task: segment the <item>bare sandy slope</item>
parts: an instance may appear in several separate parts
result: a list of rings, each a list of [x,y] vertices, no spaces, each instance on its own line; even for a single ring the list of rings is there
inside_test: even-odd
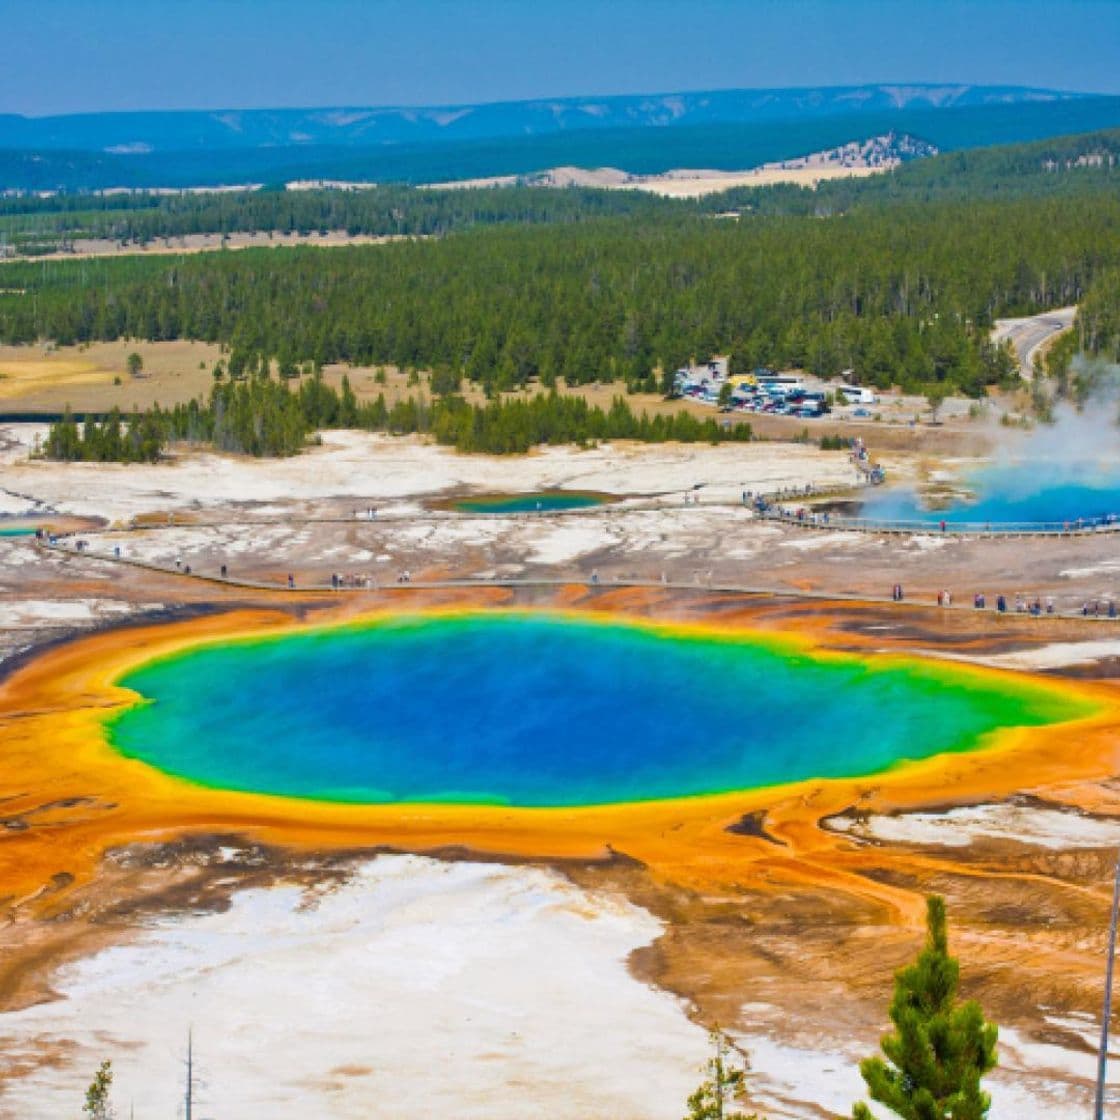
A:
[[[516,185],[528,181],[533,185],[553,187],[583,187],[640,190],[674,198],[696,198],[738,187],[760,187],[784,183],[813,187],[826,180],[862,177],[883,172],[883,167],[836,166],[812,163],[804,166],[769,165],[751,170],[729,171],[702,169],[677,169],[657,175],[635,175],[613,168],[586,169],[574,167],[560,167],[528,177],[502,176],[428,184],[433,189],[460,189]]]
[[[500,176],[431,184],[436,189],[454,189],[520,185],[545,187],[581,187],[640,190],[673,198],[696,198],[738,187],[761,187],[784,183],[813,188],[827,180],[867,176],[889,170],[900,162],[893,154],[893,136],[883,136],[744,170],[674,169],[662,173],[645,175],[633,174],[613,167],[587,168],[572,166],[558,167],[525,176]]]
[[[674,171],[662,177],[654,177],[631,186],[667,197],[676,198],[697,198],[739,187],[764,187],[783,183],[812,188],[822,182],[836,179],[859,178],[881,173],[882,168],[811,166],[791,168],[770,167],[738,172],[708,171]]]

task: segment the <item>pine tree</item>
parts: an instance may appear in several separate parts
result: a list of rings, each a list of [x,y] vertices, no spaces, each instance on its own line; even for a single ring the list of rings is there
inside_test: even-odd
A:
[[[742,1103],[746,1097],[747,1064],[737,1065],[729,1060],[730,1044],[726,1035],[717,1028],[709,1033],[714,1055],[705,1063],[704,1072],[709,1076],[687,1100],[688,1113],[685,1120],[762,1120],[756,1113],[748,1114],[729,1110],[737,1103]]]
[[[106,1060],[102,1062],[92,1082],[86,1092],[83,1113],[92,1120],[112,1120],[114,1113],[110,1100],[113,1075],[110,1061]]]
[[[862,1062],[860,1068],[871,1098],[906,1120],[985,1120],[991,1099],[980,1087],[981,1077],[996,1066],[997,1026],[985,1022],[981,1008],[975,1000],[958,1005],[959,964],[948,952],[944,899],[933,895],[927,902],[927,943],[916,962],[896,974],[894,995],[889,1013],[896,1032],[883,1037],[881,1047],[888,1061],[875,1057]],[[871,1120],[872,1115],[866,1104],[858,1103],[853,1111],[854,1120]]]

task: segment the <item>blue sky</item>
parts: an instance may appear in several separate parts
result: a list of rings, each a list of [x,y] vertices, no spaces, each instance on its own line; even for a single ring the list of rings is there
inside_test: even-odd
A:
[[[935,81],[1030,85],[1120,94],[1120,0],[591,0],[0,0],[0,111],[30,114],[131,109],[454,103],[555,96],[744,87],[853,84],[872,81]]]

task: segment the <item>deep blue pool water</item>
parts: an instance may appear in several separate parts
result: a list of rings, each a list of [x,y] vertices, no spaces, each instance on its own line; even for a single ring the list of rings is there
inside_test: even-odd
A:
[[[886,487],[868,492],[861,503],[859,517],[885,520],[909,520],[936,523],[943,519],[950,524],[967,523],[1059,523],[1099,519],[1120,514],[1120,464],[1113,474],[1093,464],[1080,468],[1063,465],[1060,469],[1050,463],[1025,463],[992,467],[967,475],[962,482],[975,493],[975,500],[957,500],[942,509],[928,509],[918,489],[905,487]]]
[[[332,800],[500,802],[530,806],[624,802],[750,788],[814,777],[864,774],[935,753],[969,749],[995,728],[1048,722],[1080,711],[1051,691],[1008,683],[956,667],[925,662],[813,656],[772,640],[670,630],[621,622],[591,622],[558,615],[479,613],[400,620],[200,647],[132,671],[122,682],[149,700],[127,710],[108,725],[111,741],[122,753],[208,786]]]

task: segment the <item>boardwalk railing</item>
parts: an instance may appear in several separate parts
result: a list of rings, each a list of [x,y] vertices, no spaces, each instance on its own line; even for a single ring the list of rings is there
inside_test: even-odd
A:
[[[896,600],[886,595],[836,590],[810,590],[782,585],[750,584],[705,578],[698,572],[692,580],[676,578],[644,578],[637,573],[605,576],[575,572],[548,576],[509,576],[482,574],[438,579],[368,580],[334,583],[302,579],[292,586],[280,581],[221,574],[212,570],[195,570],[154,561],[94,551],[59,540],[52,544],[36,541],[34,545],[42,551],[63,552],[90,562],[131,567],[206,584],[292,596],[316,594],[412,592],[471,589],[483,587],[518,588],[555,588],[581,586],[593,591],[609,591],[624,588],[711,594],[732,594],[779,601],[797,600],[836,603],[885,604],[900,610],[930,610],[981,613],[1007,623],[1049,621],[1076,618],[1093,623],[1117,623],[1117,616],[1096,602],[1091,609],[1061,609],[1039,613],[1024,609],[1001,611],[994,605],[980,607],[965,600],[937,605],[923,598]],[[1,626],[0,630],[31,630],[72,629],[72,624],[55,627],[37,621],[33,626]]]
[[[1106,532],[1120,532],[1120,520],[1116,517],[1082,518],[1058,522],[1025,521],[1021,522],[963,522],[946,520],[943,524],[937,520],[863,518],[815,512],[811,507],[796,509],[772,507],[755,513],[761,518],[810,529],[906,535],[936,535],[977,537],[996,536],[1070,536]]]

